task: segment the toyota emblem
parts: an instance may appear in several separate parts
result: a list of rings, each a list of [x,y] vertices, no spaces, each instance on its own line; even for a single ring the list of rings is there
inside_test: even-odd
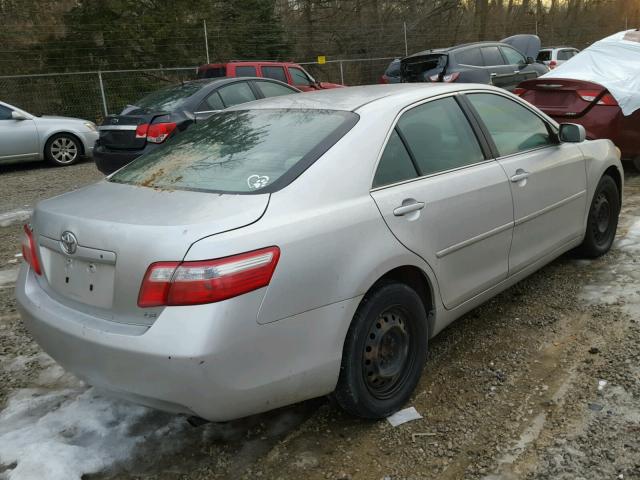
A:
[[[71,255],[75,253],[77,249],[78,243],[77,239],[73,233],[69,231],[66,231],[61,234],[60,243],[61,247],[64,253]]]

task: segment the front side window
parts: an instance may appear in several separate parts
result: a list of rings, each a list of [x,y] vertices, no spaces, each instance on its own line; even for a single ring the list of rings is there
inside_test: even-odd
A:
[[[535,114],[523,106],[503,96],[492,94],[468,94],[467,97],[480,116],[491,136],[500,156],[509,155],[549,145],[555,144],[545,122]]]
[[[262,66],[261,68],[263,77],[275,79],[283,82],[288,83],[286,75],[283,67],[279,66]]]
[[[398,122],[397,127],[400,133],[404,138],[415,160],[422,176],[474,164],[484,160],[484,156],[476,138],[467,119],[454,98],[449,97],[444,99],[432,101],[416,107],[404,113]]]
[[[12,110],[8,108],[1,105],[0,106],[0,120],[8,120],[12,119]]]
[[[514,49],[510,47],[505,47],[501,47],[501,48],[504,55],[509,65],[523,65],[527,63],[523,55],[518,52]]]
[[[294,85],[299,85],[308,86],[313,84],[305,72],[298,68],[289,67],[289,72],[291,76]]]
[[[236,66],[235,70],[236,72],[236,76],[240,77],[244,76],[253,77],[257,76],[256,69],[254,66]]]
[[[489,66],[504,65],[505,63],[503,58],[497,46],[490,46],[488,47],[482,47],[481,50],[484,61],[484,66]]]
[[[261,193],[288,173],[293,172],[273,188],[281,188],[299,174],[328,149],[357,122],[358,116],[351,112],[327,110],[311,110],[261,109],[254,110],[224,111],[213,115],[206,121],[194,125],[168,142],[164,147],[143,155],[114,174],[109,180],[115,182],[171,190],[176,189],[226,193]]]
[[[297,93],[297,91],[287,86],[268,81],[256,81],[255,84],[263,95],[265,97],[270,97],[286,95]]]
[[[225,106],[228,107],[244,103],[255,100],[256,98],[248,83],[244,82],[238,82],[220,88],[218,92]]]
[[[373,182],[373,188],[382,186],[392,184],[417,177],[417,172],[409,155],[400,137],[395,128],[388,141],[376,171]]]
[[[567,60],[572,57],[572,52],[569,50],[560,50],[557,55],[557,59],[560,60]]]

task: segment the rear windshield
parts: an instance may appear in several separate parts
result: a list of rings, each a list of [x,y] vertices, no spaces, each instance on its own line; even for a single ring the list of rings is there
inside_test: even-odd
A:
[[[191,82],[182,84],[169,86],[153,92],[137,101],[133,106],[145,111],[172,111],[181,105],[186,99],[194,94],[205,85],[200,82]]]
[[[164,147],[143,155],[110,177],[110,181],[164,189],[179,189],[226,193],[265,193],[277,190],[292,181],[327,150],[354,125],[359,117],[351,112],[327,110],[294,110],[274,109],[270,110],[248,110],[221,112],[194,126],[177,136]]]
[[[448,54],[428,54],[428,55],[412,57],[402,60],[402,65],[401,69],[403,80],[410,82],[422,82],[427,81],[427,78],[434,74],[440,74],[448,62]]]
[[[400,60],[393,60],[395,61],[391,62],[386,71],[385,74],[390,77],[399,77],[400,75]]]
[[[543,50],[538,53],[537,57],[537,61],[542,62],[551,60],[551,53],[553,53],[549,50]]]

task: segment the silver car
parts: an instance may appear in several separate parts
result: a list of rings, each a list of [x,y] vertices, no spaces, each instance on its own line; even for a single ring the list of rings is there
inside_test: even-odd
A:
[[[623,178],[618,149],[608,140],[586,141],[583,127],[570,124],[559,125],[531,105],[496,87],[468,84],[401,84],[346,88],[261,100],[222,112],[96,184],[40,203],[24,233],[24,259],[17,284],[17,297],[23,320],[41,346],[63,366],[85,380],[135,402],[216,421],[233,419],[331,393],[349,413],[378,419],[395,411],[408,400],[419,379],[427,356],[428,340],[454,320],[572,248],[591,258],[607,253],[615,237]]]
[[[83,156],[91,157],[98,135],[96,125],[92,122],[75,118],[51,116],[36,116],[4,102],[0,102],[0,164],[14,163],[26,161],[39,161],[46,160],[55,165],[64,166],[74,164]]]

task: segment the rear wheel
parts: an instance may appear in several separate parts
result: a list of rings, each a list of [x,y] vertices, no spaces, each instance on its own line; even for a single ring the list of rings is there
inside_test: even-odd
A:
[[[52,136],[47,142],[45,146],[45,158],[52,164],[58,166],[65,166],[74,164],[79,160],[81,153],[81,143],[77,138],[69,134],[64,133]]]
[[[334,395],[339,405],[348,412],[357,416],[374,419],[386,417],[401,408],[411,395],[418,382],[426,360],[428,332],[427,315],[423,304],[417,293],[406,285],[394,282],[385,282],[366,295],[354,317],[345,341],[339,380]]]
[[[620,207],[620,198],[617,184],[611,176],[605,175],[601,179],[596,189],[591,205],[587,222],[587,227],[583,243],[578,248],[578,252],[584,256],[590,258],[596,258],[608,252],[614,240],[616,232]]]

